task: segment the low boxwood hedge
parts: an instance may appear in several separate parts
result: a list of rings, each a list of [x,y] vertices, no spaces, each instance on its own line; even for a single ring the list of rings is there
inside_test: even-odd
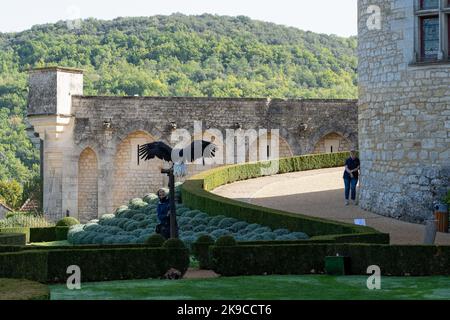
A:
[[[365,275],[369,266],[376,265],[380,267],[383,275],[396,276],[403,276],[407,275],[416,276],[441,275],[450,275],[450,246],[425,246],[421,245],[411,246],[367,244],[311,244],[301,245],[241,245],[224,247],[216,246],[211,246],[210,251],[213,267],[216,272],[224,276],[278,274],[298,274],[325,273],[325,256],[348,256],[351,260],[351,274]]]
[[[12,228],[0,228],[0,234],[3,233],[19,233],[25,234],[27,243],[30,242],[30,228],[26,227],[16,227]]]
[[[384,244],[389,235],[383,235],[372,228],[327,220],[259,206],[219,196],[209,192],[219,186],[237,181],[259,177],[264,174],[264,168],[270,167],[270,164],[277,163],[280,171],[272,173],[284,173],[342,166],[349,153],[334,153],[330,154],[311,155],[285,158],[275,161],[240,164],[222,167],[206,171],[187,180],[182,186],[182,191],[184,204],[188,207],[206,212],[211,215],[220,215],[231,217],[251,223],[257,223],[275,229],[286,229],[305,233],[312,237],[316,236],[345,234],[348,242],[353,235],[357,235],[358,241],[363,242],[379,241]]]
[[[210,256],[209,249],[210,246],[214,245],[215,242],[212,237],[211,237],[207,235],[204,235],[200,237],[192,244],[192,253],[199,263],[199,268],[204,270],[211,269],[212,267]]]
[[[55,241],[60,241],[67,240],[68,230],[69,232],[70,227],[68,226],[61,226],[63,227],[58,226],[56,227],[55,228]]]
[[[54,241],[56,240],[55,231],[56,227],[47,227],[43,228],[30,228],[30,242],[49,242]]]
[[[68,277],[67,270],[68,266],[75,265],[80,267],[82,281],[102,281],[132,279],[159,278],[169,269],[168,256],[168,251],[161,248],[132,248],[130,249],[79,249],[49,250],[45,251],[48,255],[48,282],[65,282]]]
[[[0,278],[6,278],[25,279],[43,282],[47,282],[47,259],[48,255],[46,251],[34,251],[30,250],[28,251],[24,251],[4,253],[0,253]]]
[[[26,243],[26,235],[22,233],[7,233],[1,234],[0,232],[0,245],[25,245]]]
[[[189,252],[188,248],[172,247],[164,247],[154,248],[144,245],[118,245],[104,246],[94,245],[92,246],[39,247],[29,246],[0,246],[0,278],[21,278],[43,282],[65,282],[70,275],[66,274],[68,266],[75,265],[80,267],[82,281],[102,281],[128,279],[160,278],[168,269],[175,268],[184,274],[187,270],[189,265]]]

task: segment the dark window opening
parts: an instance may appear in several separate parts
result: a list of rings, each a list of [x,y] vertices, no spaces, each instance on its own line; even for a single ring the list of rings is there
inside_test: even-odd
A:
[[[439,16],[433,16],[429,17],[421,17],[420,20],[421,56],[423,61],[437,60],[439,55],[439,49],[440,39],[439,35],[440,29]]]

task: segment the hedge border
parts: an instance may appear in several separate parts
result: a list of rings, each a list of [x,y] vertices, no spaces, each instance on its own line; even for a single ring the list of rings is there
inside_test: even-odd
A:
[[[279,169],[278,174],[342,166],[348,156],[347,152],[339,153],[300,156],[270,161],[241,164],[226,166],[205,171],[186,180],[181,189],[184,204],[190,208],[204,211],[211,215],[222,215],[239,219],[252,223],[258,223],[275,229],[286,228],[292,231],[306,232],[310,237],[321,236],[328,236],[325,240],[330,241],[344,235],[347,237],[339,239],[352,242],[353,234],[361,242],[375,242],[386,243],[389,236],[369,227],[355,225],[278,210],[259,206],[215,195],[209,191],[226,184],[234,182],[263,176],[262,169],[278,164]]]
[[[450,275],[450,246],[402,245],[356,244],[314,244],[300,245],[242,245],[222,247],[216,246],[209,246],[212,264],[214,271],[224,276],[275,274],[283,275],[290,274],[325,274],[325,257],[338,255],[350,258],[350,273],[356,275],[367,275],[367,268],[372,265],[376,265],[380,267],[382,275],[393,276],[413,276]]]
[[[63,227],[58,227],[54,226],[52,227],[25,227],[3,228],[0,229],[0,234],[14,233],[18,233],[25,234],[27,243],[32,243],[47,242],[67,240],[67,235],[70,228],[65,226]]]
[[[81,270],[82,281],[98,281],[142,279],[162,277],[171,267],[179,270],[183,276],[189,266],[189,250],[185,248],[166,248],[162,247],[156,248],[143,245],[127,246],[98,246],[69,247],[7,246],[0,246],[0,278],[15,278],[32,280],[47,283],[54,283],[65,282],[69,276],[66,272],[69,265],[78,265]]]
[[[26,242],[29,243],[30,239],[30,228],[26,227],[11,227],[7,228],[0,228],[0,234],[3,233],[18,233],[25,234],[26,238]]]
[[[22,233],[3,233],[5,234],[0,234],[0,245],[15,246],[21,246],[26,244],[26,235]]]

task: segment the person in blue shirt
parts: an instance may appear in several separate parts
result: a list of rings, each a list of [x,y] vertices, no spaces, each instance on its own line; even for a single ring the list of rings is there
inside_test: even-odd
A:
[[[157,208],[157,216],[159,223],[159,227],[157,232],[161,234],[164,238],[169,239],[170,237],[170,202],[168,197],[166,193],[163,189],[160,189],[157,193],[159,200]]]
[[[347,159],[345,163],[344,179],[345,189],[345,198],[346,202],[345,203],[348,207],[349,203],[350,191],[351,193],[351,199],[355,205],[357,205],[356,196],[356,187],[358,183],[360,166],[360,160],[356,155],[356,151],[352,150],[350,153],[350,158]]]

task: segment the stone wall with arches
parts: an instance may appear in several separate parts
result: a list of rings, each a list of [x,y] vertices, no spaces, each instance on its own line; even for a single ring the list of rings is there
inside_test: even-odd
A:
[[[86,148],[80,155],[78,165],[78,218],[82,223],[98,217],[98,163],[96,153],[90,148]]]
[[[44,176],[44,207],[47,214],[52,217],[63,216],[67,213],[87,219],[111,212],[134,197],[141,197],[167,184],[167,177],[160,173],[161,169],[169,164],[155,159],[147,163],[137,163],[137,145],[155,141],[162,141],[173,146],[177,141],[172,141],[173,133],[182,128],[192,137],[201,138],[205,132],[216,132],[224,138],[234,134],[265,130],[270,133],[276,132],[280,157],[313,153],[321,138],[332,132],[340,133],[350,145],[357,145],[357,100],[289,100],[262,98],[160,97],[145,97],[83,96],[83,71],[66,68],[46,68],[33,71],[30,75],[30,94],[28,119],[36,133],[42,141],[45,156],[43,160]],[[187,166],[189,175],[224,164],[218,163],[204,166],[201,161]],[[265,159],[267,148],[258,142],[258,160]],[[93,197],[94,186],[97,179],[97,205]],[[248,150],[242,160],[249,160]],[[48,97],[53,92],[58,97]],[[273,153],[269,146],[269,154]],[[52,106],[47,105],[52,100]]]

